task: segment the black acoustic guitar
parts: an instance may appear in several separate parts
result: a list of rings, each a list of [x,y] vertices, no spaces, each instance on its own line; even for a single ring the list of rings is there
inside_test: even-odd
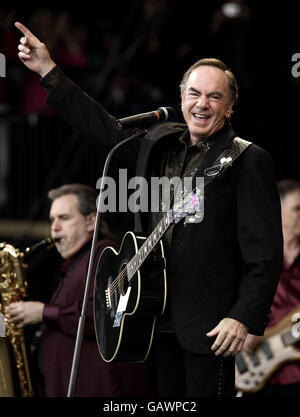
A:
[[[143,362],[148,356],[152,342],[156,318],[164,313],[167,295],[166,272],[166,266],[163,247],[161,239],[172,224],[179,222],[182,218],[193,215],[202,220],[203,214],[203,198],[200,198],[198,193],[190,193],[186,198],[167,212],[147,239],[137,237],[131,232],[125,233],[119,252],[111,247],[105,248],[101,255],[96,268],[94,295],[94,317],[96,338],[101,357],[107,362],[115,361],[126,362]]]

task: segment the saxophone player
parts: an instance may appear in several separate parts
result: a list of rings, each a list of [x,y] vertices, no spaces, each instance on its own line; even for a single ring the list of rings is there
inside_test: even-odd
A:
[[[51,234],[52,238],[57,240],[55,245],[63,260],[59,282],[49,304],[36,301],[26,301],[10,304],[6,311],[8,319],[20,327],[39,323],[43,323],[44,330],[40,345],[43,368],[45,397],[63,397],[67,395],[78,322],[80,316],[92,238],[95,224],[97,192],[90,187],[80,184],[69,184],[50,191],[48,195],[52,202],[50,210]],[[74,396],[93,397],[146,396],[150,394],[150,384],[145,364],[129,364],[107,363],[103,361],[99,353],[94,331],[93,310],[93,288],[91,288],[87,310],[84,338],[79,366],[76,389]],[[100,255],[101,251],[108,245],[116,247],[116,243],[107,239],[99,239],[96,251],[96,258]]]

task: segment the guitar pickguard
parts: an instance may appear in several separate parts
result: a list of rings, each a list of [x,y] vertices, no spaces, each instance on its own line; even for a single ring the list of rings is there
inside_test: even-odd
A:
[[[119,275],[121,274],[122,278],[119,282],[115,283],[112,275],[109,276],[107,280],[107,286],[105,290],[105,296],[107,308],[109,311],[111,319],[114,320],[113,328],[114,327],[120,326],[120,322],[123,314],[126,311],[128,299],[130,294],[130,288],[128,284],[128,277],[126,272],[127,260],[123,260],[119,267],[118,274]]]

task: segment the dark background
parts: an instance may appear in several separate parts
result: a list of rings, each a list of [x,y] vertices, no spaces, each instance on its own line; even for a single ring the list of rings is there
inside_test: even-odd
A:
[[[240,15],[232,19],[221,13],[222,1],[140,0],[138,1],[82,2],[69,8],[55,7],[38,9],[27,5],[22,8],[0,5],[0,52],[6,56],[6,77],[0,78],[0,241],[7,241],[22,250],[49,234],[47,226],[49,206],[47,198],[47,190],[65,183],[80,182],[95,186],[102,172],[106,151],[100,152],[47,106],[45,93],[37,76],[24,67],[17,57],[17,47],[21,34],[14,26],[14,21],[21,21],[48,46],[56,63],[91,96],[101,101],[112,114],[121,117],[155,109],[160,106],[173,106],[176,110],[176,119],[181,122],[179,84],[184,71],[200,57],[216,57],[222,59],[236,75],[240,90],[240,96],[231,122],[238,136],[254,142],[268,151],[273,157],[277,179],[290,178],[300,179],[298,166],[299,148],[299,104],[300,79],[292,76],[292,55],[300,51],[300,30],[295,2],[236,1],[241,7]],[[45,285],[41,282],[35,287],[38,296]]]

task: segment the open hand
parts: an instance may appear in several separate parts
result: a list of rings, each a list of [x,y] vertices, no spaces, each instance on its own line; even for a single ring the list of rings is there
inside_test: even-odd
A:
[[[217,336],[211,348],[217,356],[223,354],[224,357],[231,356],[229,355],[235,356],[241,351],[248,332],[248,327],[236,320],[229,318],[223,318],[216,327],[206,334],[209,337]]]

